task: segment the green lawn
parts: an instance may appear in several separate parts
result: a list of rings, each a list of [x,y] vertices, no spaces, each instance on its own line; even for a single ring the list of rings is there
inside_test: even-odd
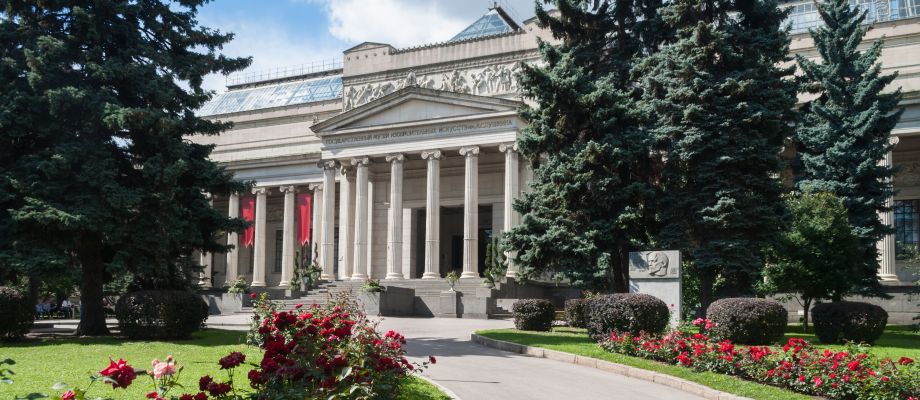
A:
[[[233,351],[243,352],[247,357],[247,361],[258,362],[261,358],[261,350],[245,344],[245,332],[238,332],[209,329],[195,334],[190,340],[178,341],[132,341],[110,337],[31,340],[15,343],[0,343],[0,360],[9,358],[15,360],[16,364],[12,366],[2,366],[12,369],[14,383],[10,385],[0,384],[0,399],[8,399],[33,392],[50,394],[52,385],[58,381],[85,388],[89,382],[89,375],[107,366],[109,357],[116,359],[123,358],[136,368],[148,368],[153,358],[163,359],[168,355],[173,355],[184,368],[179,381],[191,392],[197,392],[197,382],[199,377],[206,374],[221,380],[226,379],[226,373],[219,370],[217,359]],[[109,395],[116,398],[139,399],[152,387],[148,376],[139,376],[127,390],[114,391],[109,387],[97,382],[89,394],[102,396]],[[421,379],[413,377],[407,382],[401,399],[450,399],[434,386]],[[247,368],[238,368],[235,378],[238,387],[248,388]]]
[[[902,356],[904,356],[916,359],[920,359],[920,332],[913,332],[911,327],[903,326],[888,326],[883,334],[875,344],[874,346],[868,348],[869,352],[881,358],[891,358],[895,360]],[[810,333],[801,333],[801,326],[790,326],[786,335],[786,339],[793,337],[803,338],[821,348],[828,348],[836,350],[842,350],[847,346],[841,345],[826,345],[818,343],[817,339],[813,333],[813,329],[810,329]]]

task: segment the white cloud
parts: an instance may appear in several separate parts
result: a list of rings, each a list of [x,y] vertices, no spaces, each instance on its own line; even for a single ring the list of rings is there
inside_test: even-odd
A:
[[[340,43],[323,43],[300,37],[292,37],[290,33],[271,21],[267,21],[236,17],[203,20],[202,25],[219,29],[224,32],[233,32],[235,36],[234,40],[227,44],[222,51],[224,55],[237,57],[252,56],[253,61],[250,67],[241,73],[262,72],[273,69],[283,68],[341,57],[342,48]],[[223,92],[225,88],[225,76],[213,74],[205,78],[203,86],[207,89]]]
[[[492,0],[307,0],[313,4],[323,4],[329,19],[329,30],[332,35],[347,42],[354,43],[369,41],[386,43],[399,47],[404,47],[448,40],[488,11],[488,7],[494,4]],[[500,2],[517,20],[533,16],[533,0],[505,0]]]

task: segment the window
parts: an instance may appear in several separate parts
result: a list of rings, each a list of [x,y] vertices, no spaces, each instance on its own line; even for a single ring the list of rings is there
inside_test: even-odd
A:
[[[920,199],[912,199],[910,200],[896,200],[894,203],[894,222],[896,233],[896,243],[898,247],[905,245],[917,245],[920,240]]]
[[[274,260],[274,273],[281,273],[282,267],[282,254],[283,246],[284,230],[277,230],[275,236],[275,246],[274,250],[275,255]]]

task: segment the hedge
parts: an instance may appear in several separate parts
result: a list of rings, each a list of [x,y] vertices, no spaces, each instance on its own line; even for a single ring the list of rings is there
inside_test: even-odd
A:
[[[714,338],[730,340],[734,343],[761,345],[775,343],[782,339],[786,328],[788,316],[786,309],[777,301],[758,298],[727,298],[718,300],[712,303],[707,310],[707,318],[717,325],[709,332]]]
[[[187,338],[201,327],[208,315],[208,304],[200,297],[192,292],[176,290],[164,290],[160,291],[141,291],[130,293],[121,297],[116,304],[115,311],[121,333],[133,339],[180,339]]]

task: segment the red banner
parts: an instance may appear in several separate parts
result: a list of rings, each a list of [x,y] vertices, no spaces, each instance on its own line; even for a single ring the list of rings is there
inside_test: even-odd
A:
[[[243,246],[248,247],[252,247],[254,240],[254,227],[253,223],[255,215],[255,197],[244,197],[240,199],[241,209],[241,215],[244,220],[251,224],[245,229],[243,237]]]
[[[298,230],[298,235],[300,246],[302,247],[311,240],[311,222],[312,196],[308,193],[298,194],[297,202],[298,210],[298,221],[299,225]]]

